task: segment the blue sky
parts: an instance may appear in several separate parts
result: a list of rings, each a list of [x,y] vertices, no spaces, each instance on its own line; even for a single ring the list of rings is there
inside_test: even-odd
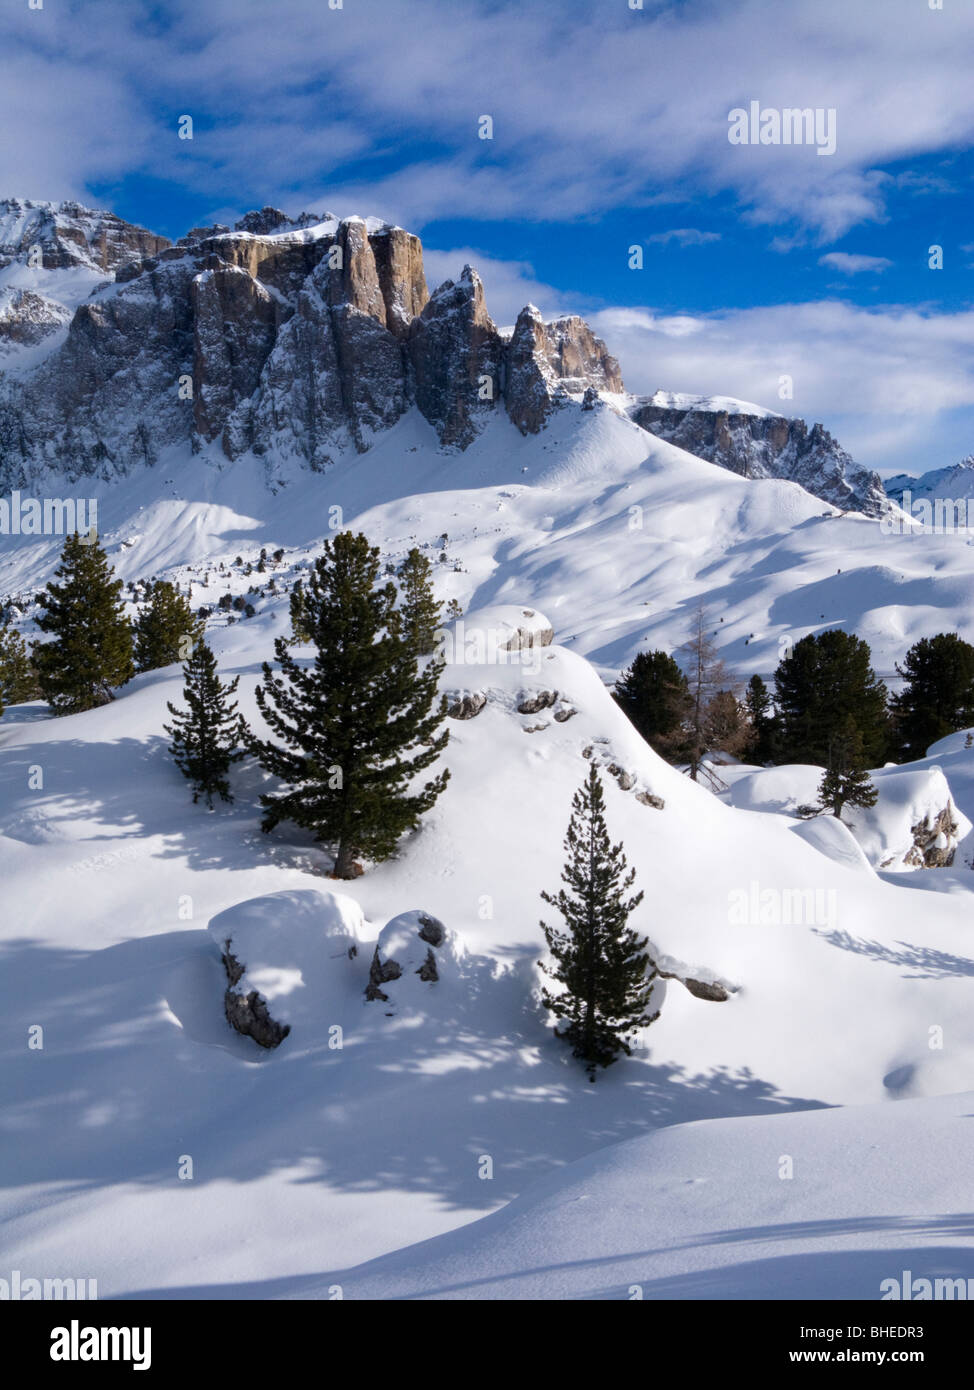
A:
[[[628,387],[727,393],[825,423],[857,458],[888,471],[942,466],[974,451],[974,87],[968,70],[974,45],[974,4],[963,0],[878,0],[696,0],[694,4],[620,0],[353,0],[196,0],[155,5],[136,0],[49,0],[33,11],[23,2],[0,13],[2,143],[0,195],[87,200],[175,238],[193,225],[234,220],[254,205],[383,216],[422,235],[431,286],[471,259],[483,275],[494,319],[507,324],[530,298],[548,315],[575,309],[590,318],[619,357]],[[835,152],[821,156],[813,145],[732,145],[727,114],[754,101],[764,109],[807,108],[835,111]],[[179,117],[193,116],[193,140],[177,138]],[[943,246],[943,270],[929,268],[928,247]],[[478,139],[483,115],[493,118],[493,139]],[[794,399],[779,400],[778,383],[788,374]],[[642,269],[628,266],[632,245],[643,247]]]

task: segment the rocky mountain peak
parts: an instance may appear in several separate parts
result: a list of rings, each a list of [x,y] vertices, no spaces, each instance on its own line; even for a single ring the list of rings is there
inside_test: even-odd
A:
[[[269,206],[248,213],[235,224],[196,228],[174,245],[109,215],[71,205],[9,203],[1,205],[0,242],[11,258],[24,260],[27,247],[43,237],[49,264],[55,272],[80,259],[105,271],[92,296],[71,308],[47,298],[61,281],[54,273],[39,296],[8,297],[0,309],[0,334],[11,354],[47,339],[53,347],[31,370],[0,376],[0,473],[24,479],[40,467],[109,476],[155,460],[166,446],[184,444],[195,451],[216,445],[230,458],[250,451],[268,459],[293,457],[315,469],[325,469],[346,448],[364,449],[414,405],[434,427],[444,447],[465,450],[500,404],[524,433],[540,430],[550,412],[585,391],[622,389],[617,366],[581,319],[566,318],[546,326],[535,308],[527,312],[535,329],[506,343],[489,315],[482,280],[471,265],[429,294],[419,238],[379,219],[302,213],[297,219]]]
[[[0,269],[21,258],[45,269],[66,269],[79,265],[109,273],[135,259],[152,254],[169,246],[169,240],[126,222],[111,212],[91,210],[73,201],[39,202],[23,199],[0,200]]]

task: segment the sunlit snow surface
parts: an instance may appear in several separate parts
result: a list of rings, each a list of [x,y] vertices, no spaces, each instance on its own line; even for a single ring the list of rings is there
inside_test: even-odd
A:
[[[3,878],[2,1242],[7,1264],[25,1274],[97,1277],[100,1295],[263,1296],[348,1289],[348,1296],[627,1296],[632,1283],[650,1296],[874,1296],[887,1273],[969,1271],[969,1095],[974,1065],[970,868],[878,873],[852,835],[775,810],[736,808],[656,758],[615,707],[604,685],[637,650],[683,642],[698,598],[707,600],[725,659],[743,674],[774,671],[782,641],[835,622],[868,639],[884,675],[917,637],[952,628],[973,639],[974,556],[964,537],[887,537],[867,519],[838,514],[791,483],[745,481],[651,438],[611,411],[567,409],[530,440],[499,417],[465,455],[439,453],[429,427],[409,416],[364,455],[316,477],[280,461],[163,458],[151,473],[96,486],[103,537],[123,579],[166,573],[192,586],[194,607],[275,576],[280,590],[315,553],[336,506],[394,562],[412,545],[427,546],[441,596],[472,612],[498,605],[543,615],[556,639],[515,661],[448,666],[443,689],[488,695],[476,718],[450,722],[450,787],[396,859],[341,885],[323,877],[331,862],[302,835],[259,832],[260,773],[248,762],[235,769],[233,808],[194,808],[165,747],[166,701],[180,699],[179,668],[139,676],[109,708],[51,721],[40,705],[9,709],[0,724],[0,872]],[[633,922],[678,975],[727,983],[727,1002],[696,999],[675,978],[660,986],[661,1014],[636,1053],[591,1084],[551,1033],[538,999],[543,889],[557,888],[570,800],[588,768],[586,749],[604,770],[609,821],[647,894]],[[208,926],[216,915],[279,894],[281,950],[269,939],[254,967],[293,1014],[291,1033],[273,1053],[230,1031],[223,1015],[224,971]],[[364,1000],[373,945],[388,922],[421,910],[457,934],[438,982],[391,981],[388,1002]],[[253,688],[276,635],[288,632],[286,596],[255,596],[256,617],[210,628],[224,676],[240,675],[240,708],[259,728]],[[907,813],[923,786],[943,777],[960,812],[974,818],[974,755],[958,734],[911,768]],[[24,610],[56,564],[60,541],[3,537],[0,588]],[[798,924],[734,920],[733,899],[758,893],[818,893],[829,911]],[[300,932],[288,906],[339,890],[356,954],[330,933],[334,904]],[[286,553],[267,574],[244,577],[231,561],[256,562],[261,547]],[[526,716],[517,706],[545,691],[557,702]]]

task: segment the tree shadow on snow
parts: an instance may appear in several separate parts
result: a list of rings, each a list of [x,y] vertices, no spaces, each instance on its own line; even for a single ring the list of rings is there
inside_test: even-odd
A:
[[[974,960],[931,948],[917,946],[903,941],[896,942],[899,950],[874,940],[856,937],[844,930],[833,930],[814,929],[818,935],[836,947],[886,963],[902,967],[905,978],[943,979],[953,976],[974,976]]]

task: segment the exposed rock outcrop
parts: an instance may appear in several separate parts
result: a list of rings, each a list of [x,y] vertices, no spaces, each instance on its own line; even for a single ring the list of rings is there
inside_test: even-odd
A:
[[[675,979],[682,983],[694,997],[713,1002],[723,1002],[728,1000],[731,996],[732,991],[719,981],[707,981],[674,972],[660,969],[658,973],[662,979]]]
[[[68,269],[80,266],[111,272],[134,260],[155,254],[171,246],[169,240],[126,222],[111,212],[90,210],[73,201],[56,203],[21,199],[2,199],[0,203],[0,269],[15,260],[29,257],[32,249],[38,247],[40,266],[45,269]]]
[[[630,412],[633,420],[644,429],[705,460],[749,478],[778,478],[797,482],[809,492],[840,508],[879,517],[890,505],[879,475],[856,463],[820,423],[808,427],[804,420],[770,413],[748,413],[746,408],[709,408],[709,402],[687,404],[660,391],[653,397],[640,399]]]
[[[414,404],[435,429],[444,447],[468,448],[498,405],[505,404],[523,431],[541,429],[551,408],[575,395],[622,388],[615,362],[578,317],[544,324],[535,310],[526,311],[514,340],[506,344],[489,315],[480,278],[470,266],[428,296],[420,241],[405,230],[371,219],[307,213],[293,219],[271,206],[246,214],[233,230],[221,224],[193,230],[174,244],[110,215],[68,204],[0,203],[0,265],[41,257],[47,279],[36,289],[0,293],[0,347],[4,360],[49,341],[48,355],[24,371],[0,373],[0,484],[19,485],[37,471],[53,466],[72,479],[91,474],[107,480],[155,460],[171,445],[218,450],[233,459],[250,450],[268,462],[291,458],[320,471],[350,447],[363,452]],[[58,300],[61,270],[72,270],[72,296]]]
[[[481,692],[473,692],[471,693],[454,693],[448,694],[447,716],[459,720],[466,720],[476,717],[483,709],[487,702],[487,696]]]
[[[423,414],[437,430],[442,443],[466,449],[478,433],[488,412],[495,408],[500,393],[502,348],[500,336],[486,309],[482,282],[476,271],[467,264],[457,282],[447,281],[435,292],[410,328],[409,354],[415,381],[416,402]]]
[[[903,859],[905,864],[921,868],[948,867],[952,865],[957,845],[958,824],[952,804],[949,800],[947,804],[937,815],[930,815],[911,827],[913,846]]]
[[[521,698],[517,706],[517,713],[524,715],[534,714],[551,707],[556,703],[559,697],[557,691],[542,690],[536,696],[526,696]]]
[[[582,394],[590,407],[598,391],[621,392],[623,385],[618,363],[582,319],[572,316],[546,324],[537,308],[529,304],[519,315],[506,354],[507,365],[505,395],[508,414],[523,434],[538,433],[553,410],[571,394]]]
[[[234,988],[245,973],[246,966],[233,955],[229,937],[225,942],[222,957],[228,980],[228,985],[224,997],[224,1004],[227,1021],[237,1032],[250,1037],[262,1047],[273,1050],[290,1034],[290,1025],[279,1023],[270,1016],[266,1002],[256,989],[243,994]]]
[[[427,984],[440,982],[443,966],[448,962],[456,963],[463,953],[454,934],[449,933],[441,921],[425,911],[415,910],[401,914],[387,923],[380,934],[371,963],[369,980],[365,992],[367,1001],[390,1002],[390,996],[382,987],[393,982],[414,977]]]

